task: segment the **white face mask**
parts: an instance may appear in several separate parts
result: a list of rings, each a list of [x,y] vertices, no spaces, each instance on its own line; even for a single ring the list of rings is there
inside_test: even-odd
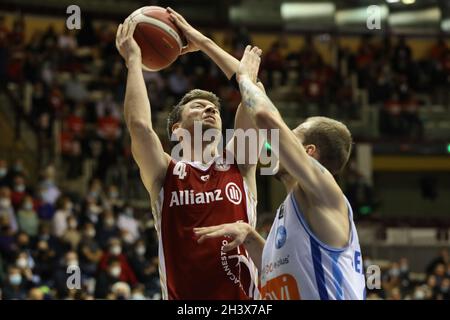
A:
[[[69,227],[72,229],[76,229],[78,225],[76,221],[70,221],[69,223]]]
[[[67,262],[67,266],[79,266],[79,264],[78,260],[71,260]]]
[[[22,277],[21,274],[14,274],[9,276],[9,280],[12,285],[16,286],[20,285],[22,281]]]
[[[110,250],[112,254],[116,256],[121,254],[121,247],[116,245],[116,246],[111,247],[111,250]]]
[[[120,276],[121,272],[121,267],[119,266],[115,266],[110,269],[110,272],[113,277],[118,278]]]
[[[27,202],[28,203],[25,203],[23,208],[25,209],[23,210],[32,210],[33,208],[33,204],[29,202]]]
[[[90,229],[86,231],[86,235],[89,237],[94,238],[96,234],[96,231],[94,229]]]
[[[8,198],[2,198],[4,199],[0,199],[0,207],[7,208],[9,208],[11,205],[11,200]]]
[[[144,295],[141,293],[134,293],[131,298],[133,299],[131,300],[144,300],[146,299]]]
[[[146,250],[147,249],[143,246],[138,246],[136,249],[136,253],[141,256],[145,254]]]
[[[0,168],[0,177],[5,177],[7,175],[8,171],[6,168]]]
[[[422,290],[418,290],[416,291],[415,291],[414,295],[414,299],[417,300],[424,300],[425,298],[425,294]]]
[[[16,185],[14,188],[14,189],[16,192],[20,192],[20,193],[25,191],[25,186],[21,184],[20,185]]]
[[[17,267],[22,268],[26,268],[28,266],[28,262],[26,258],[19,258],[16,262]]]
[[[105,225],[109,227],[115,226],[114,225],[115,222],[114,219],[107,218],[106,220],[105,218]]]

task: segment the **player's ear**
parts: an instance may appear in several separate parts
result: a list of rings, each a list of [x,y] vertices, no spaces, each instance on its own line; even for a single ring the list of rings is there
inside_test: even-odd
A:
[[[310,144],[305,146],[305,151],[306,151],[308,155],[312,156],[316,153],[317,149],[315,145],[314,144]]]

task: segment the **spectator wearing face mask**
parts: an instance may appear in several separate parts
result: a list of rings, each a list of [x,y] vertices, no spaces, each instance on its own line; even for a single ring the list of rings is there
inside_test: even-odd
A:
[[[122,272],[121,263],[119,259],[115,258],[111,258],[107,264],[107,268],[101,270],[97,279],[95,290],[95,299],[106,299],[108,294],[111,290],[112,286],[116,283],[120,281],[120,276]]]
[[[41,198],[44,203],[54,205],[58,198],[61,194],[61,192],[57,186],[54,181],[55,172],[55,168],[53,166],[49,166],[43,171],[42,179],[39,184],[39,188],[41,193]]]
[[[120,281],[123,281],[133,285],[137,283],[136,277],[132,269],[126,256],[122,251],[122,245],[119,239],[113,237],[109,242],[108,249],[103,254],[99,264],[99,271],[106,270],[108,267],[108,263],[110,259],[116,259],[120,261],[121,272],[119,277]]]
[[[78,223],[77,219],[73,216],[69,216],[67,219],[67,225],[68,227],[62,237],[62,241],[67,245],[69,246],[70,250],[77,250],[79,244],[81,240],[81,234],[78,229]]]
[[[26,279],[24,279],[19,268],[11,265],[8,269],[8,273],[2,287],[3,287],[2,294],[3,292],[3,299],[7,300],[20,299],[18,300],[26,299],[27,295],[27,289],[33,285]]]
[[[3,159],[0,159],[0,187],[5,187],[10,185],[10,176],[9,174],[7,161]]]
[[[86,223],[83,228],[83,232],[81,241],[79,245],[80,259],[80,265],[83,270],[87,276],[91,277],[95,276],[97,270],[97,266],[102,256],[102,251],[96,239],[96,231],[94,225],[91,223]]]
[[[17,232],[18,228],[18,227],[17,223],[14,211],[15,212],[11,202],[11,193],[9,188],[7,187],[4,187],[0,188],[0,217],[6,217],[9,223],[9,230],[13,233]]]
[[[103,206],[109,208],[113,209],[117,209],[123,206],[124,202],[122,198],[120,196],[118,188],[116,185],[110,185],[104,198],[103,199]]]
[[[25,251],[21,251],[18,255],[15,262],[16,267],[19,268],[20,271],[23,279],[26,279],[29,283],[39,284],[41,278],[37,275],[33,274],[33,269],[35,265],[35,262],[31,255]]]
[[[102,207],[98,205],[96,200],[92,197],[88,196],[85,201],[84,206],[83,214],[82,215],[80,221],[82,224],[89,223],[93,223],[91,224],[97,225],[99,221],[99,217],[103,209]]]
[[[139,285],[134,286],[131,291],[131,295],[130,299],[133,300],[148,300],[148,299],[145,295],[145,287],[141,284],[137,284]]]
[[[129,256],[130,265],[135,273],[137,278],[140,283],[144,283],[148,280],[145,276],[144,271],[149,259],[146,248],[145,242],[142,240],[138,240],[134,245]]]
[[[25,179],[23,175],[18,175],[14,177],[12,188],[11,197],[11,202],[14,208],[17,210],[25,197],[26,197],[27,193],[30,193],[30,190],[27,188]]]
[[[68,197],[64,196],[58,200],[59,204],[58,205],[58,209],[55,214],[52,220],[53,235],[59,238],[63,236],[68,227],[67,223],[67,219],[72,215],[73,207],[73,203]]]
[[[434,275],[429,275],[427,278],[426,285],[429,291],[428,295],[425,297],[429,300],[434,300],[439,292],[439,287],[437,284],[436,276]]]
[[[34,237],[38,235],[39,219],[35,210],[33,206],[33,199],[30,195],[25,196],[19,209],[17,213],[17,219],[20,230],[26,233],[29,237]]]
[[[98,238],[97,238],[101,247],[103,248],[108,246],[108,243],[111,238],[116,238],[120,236],[120,233],[118,228],[117,227],[115,218],[114,213],[110,210],[105,210],[102,215],[102,220],[99,226],[98,231]]]

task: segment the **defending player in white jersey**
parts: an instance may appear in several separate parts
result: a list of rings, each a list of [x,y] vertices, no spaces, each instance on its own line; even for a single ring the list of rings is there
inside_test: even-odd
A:
[[[260,271],[261,279],[261,296],[265,299],[365,299],[365,281],[361,251],[355,226],[351,207],[333,176],[341,171],[348,160],[351,150],[352,140],[350,132],[344,124],[335,120],[323,117],[311,117],[291,131],[282,119],[278,111],[262,89],[252,81],[259,69],[261,50],[248,46],[240,63],[238,79],[245,108],[259,129],[279,129],[279,168],[277,176],[285,185],[288,195],[279,208],[269,235],[266,241],[251,227],[245,223],[235,223],[195,229],[200,244],[212,238],[225,235],[233,239],[224,250],[230,250],[243,243]]]

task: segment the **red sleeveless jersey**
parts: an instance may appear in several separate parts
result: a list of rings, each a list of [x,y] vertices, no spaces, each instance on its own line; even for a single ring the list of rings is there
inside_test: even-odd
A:
[[[211,226],[239,221],[243,221],[255,226],[256,222],[256,201],[251,195],[236,164],[219,164],[214,162],[208,166],[193,162],[182,161],[176,162],[172,160],[169,164],[164,183],[153,209],[159,241],[160,276],[163,299],[192,299],[196,300],[231,299],[256,299],[257,289],[257,271],[243,245],[225,254],[222,247],[230,240],[225,237],[205,240],[202,244],[198,244],[192,228]]]

